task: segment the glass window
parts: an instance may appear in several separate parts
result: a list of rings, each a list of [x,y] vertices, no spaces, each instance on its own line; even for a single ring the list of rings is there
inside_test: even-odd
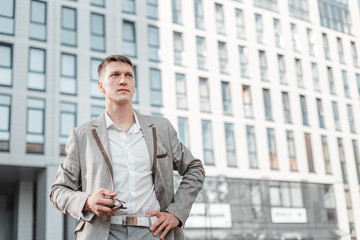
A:
[[[330,161],[328,145],[327,138],[326,136],[322,135],[321,138],[322,145],[322,149],[324,161],[325,170],[326,174],[332,174],[331,165]]]
[[[126,13],[135,14],[135,9],[136,7],[135,0],[122,0],[122,12]]]
[[[214,156],[213,149],[212,130],[212,125],[211,121],[207,120],[202,120],[202,129],[203,145],[204,161],[205,165],[214,165]]]
[[[158,16],[158,0],[147,0],[147,17],[151,19],[156,19],[160,18]]]
[[[352,52],[353,64],[355,67],[359,67],[358,56],[356,45],[356,43],[355,42],[351,42],[351,47],[352,51],[350,52]]]
[[[232,123],[224,123],[225,131],[226,148],[227,158],[227,165],[230,167],[237,167],[236,151],[235,140],[233,125]]]
[[[263,89],[263,97],[264,105],[265,115],[265,119],[271,121],[269,120],[273,120],[272,109],[270,94],[270,90],[268,89]]]
[[[152,68],[150,68],[150,74],[151,100],[151,105],[154,106],[162,106],[162,91],[161,74],[160,70]]]
[[[313,158],[312,147],[311,141],[311,137],[309,133],[304,133],[305,139],[306,150],[307,154],[308,166],[309,172],[315,173]]]
[[[284,110],[284,119],[286,123],[290,123],[292,122],[291,113],[290,103],[289,96],[287,92],[282,92],[283,112]]]
[[[90,67],[91,87],[90,94],[92,98],[95,98],[104,99],[104,94],[99,91],[98,86],[99,77],[98,74],[98,67],[100,64],[102,60],[103,59],[92,58],[91,60]]]
[[[223,6],[221,4],[215,3],[215,7],[216,25],[217,33],[221,34],[225,34],[225,24],[224,13]]]
[[[205,39],[206,38],[197,36],[196,38],[197,52],[197,60],[198,68],[201,69],[207,69],[207,58],[206,60],[207,53],[205,41]]]
[[[149,59],[150,61],[154,61],[158,62],[160,61],[159,50],[160,46],[159,37],[159,31],[157,27],[148,25],[148,35]]]
[[[182,33],[178,32],[174,32],[173,34],[174,46],[174,61],[175,65],[183,65],[183,57],[184,51],[183,42]]]
[[[308,43],[309,53],[310,55],[315,57],[319,57],[319,50],[317,46],[317,43],[316,36],[313,32],[312,29],[308,28],[307,29],[307,33]]]
[[[268,81],[268,74],[267,72],[268,68],[266,54],[265,52],[260,50],[259,53],[260,72],[261,74],[261,80],[266,81]]]
[[[324,54],[326,59],[330,60],[330,51],[328,39],[327,35],[324,33],[321,35],[323,36],[323,40]]]
[[[182,24],[182,13],[181,0],[172,0],[172,17],[173,23],[180,24]]]
[[[30,30],[29,28],[30,39],[33,39],[42,41],[46,41],[47,35],[47,27],[46,29],[47,23],[47,6],[45,2],[38,1],[32,0],[31,2],[30,23]]]
[[[301,95],[300,96],[300,101],[302,116],[302,121],[304,126],[309,126],[308,115],[306,104],[306,100],[305,96]]]
[[[357,73],[356,76],[357,85],[359,98],[360,100],[360,74]]]
[[[250,86],[246,85],[243,85],[242,88],[242,93],[244,109],[244,114],[245,118],[253,118],[253,110],[252,103],[251,90]]]
[[[72,103],[65,102],[61,102],[60,105],[60,141],[59,139],[60,145],[60,155],[65,155],[65,148],[66,142],[70,132],[76,125],[77,120],[76,119],[76,108],[77,108],[76,104]]]
[[[297,81],[297,84],[299,88],[304,88],[303,75],[302,64],[300,59],[295,59],[295,65]]]
[[[222,81],[221,84],[222,93],[223,111],[224,114],[228,115],[232,114],[232,110],[231,95],[230,84],[227,82]]]
[[[348,179],[346,167],[345,156],[344,148],[342,139],[341,138],[337,138],[337,142],[338,146],[339,157],[342,173],[343,181],[344,183],[348,183]]]
[[[1,114],[0,123],[0,151],[9,151],[10,143],[10,129],[11,109],[11,96],[9,95],[0,94],[0,116]]]
[[[352,140],[353,149],[355,162],[356,166],[357,175],[358,179],[358,184],[360,184],[360,159],[359,152],[358,141],[356,140]]]
[[[77,44],[77,16],[76,9],[66,7],[62,7],[62,11],[61,36],[61,41],[62,45],[72,46],[76,46]]]
[[[0,33],[10,35],[14,35],[14,31],[15,19],[14,21],[15,10],[14,6],[15,4],[15,0],[0,0],[0,7],[1,5],[0,12]]]
[[[35,90],[39,90],[44,91],[46,88],[46,53],[44,49],[30,48],[29,53],[28,74],[28,89]]]
[[[337,38],[337,44],[338,50],[339,62],[341,63],[345,63],[344,56],[344,52],[342,42],[340,38]]]
[[[322,91],[320,89],[319,75],[317,65],[316,63],[312,62],[311,64],[312,72],[313,82],[314,90],[318,92]]]
[[[104,15],[99,14],[91,13],[91,50],[105,52],[105,20]]]
[[[176,73],[176,89],[177,107],[179,109],[186,109],[188,108],[187,103],[187,93],[185,76],[186,75],[182,74]]]
[[[123,50],[123,54],[129,57],[136,57],[137,54],[136,41],[135,24],[132,22],[127,21],[123,21],[123,44],[122,46]]]
[[[138,86],[138,82],[140,82],[136,80],[136,75],[137,77],[136,71],[137,73],[137,68],[135,64],[134,66],[134,71],[135,87],[135,91],[134,95],[132,99],[132,103],[135,104],[139,103],[139,99]]]
[[[27,105],[27,128],[26,141],[27,153],[33,153],[44,154],[44,143],[45,115],[45,101],[41,99],[28,98]]]
[[[104,106],[98,106],[92,105],[91,108],[91,119],[94,119],[98,117],[104,112],[105,108]]]
[[[319,122],[319,127],[321,128],[325,128],[324,113],[324,112],[321,99],[317,98],[316,101],[317,105],[317,109]]]
[[[309,18],[309,14],[308,1],[306,0],[289,0],[288,3],[289,10],[290,16],[304,20],[310,20]]]
[[[339,131],[341,130],[340,123],[339,115],[338,111],[337,102],[332,101],[332,106],[334,118],[335,128],[338,132]]]
[[[293,171],[297,171],[296,153],[295,148],[295,144],[294,135],[293,131],[288,130],[286,131],[287,141],[287,145],[289,161],[290,170]]]
[[[318,0],[320,18],[322,26],[346,33],[351,34],[351,21],[349,9],[348,5],[347,0],[343,1],[335,0]]]
[[[267,128],[268,149],[269,153],[270,168],[273,170],[277,170],[278,168],[277,154],[276,145],[275,132],[273,128]]]
[[[227,47],[225,42],[220,42],[219,40],[218,44],[219,58],[219,64],[220,72],[225,74],[228,73],[228,60]]]
[[[285,63],[284,56],[279,54],[277,59],[278,61],[278,65],[279,73],[280,83],[285,85],[287,84],[286,71],[286,67]]]
[[[256,33],[257,38],[257,42],[260,43],[264,43],[264,30],[263,26],[262,15],[258,14],[255,14]]]
[[[350,98],[349,84],[348,83],[347,74],[345,70],[340,71],[342,72],[342,75],[344,87],[344,92],[346,97],[349,98]]]
[[[337,94],[335,92],[335,85],[333,75],[332,69],[331,67],[327,67],[327,72],[329,85],[330,93],[333,95]]]
[[[13,69],[12,68],[13,63],[12,56],[12,45],[0,42],[0,57],[1,55],[0,62],[0,74],[1,78],[0,79],[0,85],[5,86],[12,86]]]
[[[60,91],[63,95],[64,94],[76,95],[77,91],[77,80],[76,82],[77,72],[76,55],[66,54],[68,53],[62,53],[61,56],[61,74]]]
[[[278,10],[277,7],[277,0],[254,0],[254,5],[258,7],[270,10],[276,11]]]
[[[243,46],[239,46],[239,53],[240,63],[241,77],[248,78],[249,76],[249,71],[248,67],[249,63],[248,58],[248,48]]]
[[[349,122],[349,127],[351,132],[354,133],[356,132],[355,127],[355,123],[352,109],[352,105],[351,104],[347,104],[347,110]]]
[[[189,149],[189,126],[188,119],[184,117],[178,117],[178,127],[179,139],[182,144],[187,148]]]
[[[275,37],[275,43],[276,47],[281,48],[285,47],[284,46],[284,40],[282,34],[281,26],[280,24],[280,20],[275,18],[274,17],[273,21]]]
[[[247,139],[248,148],[249,166],[251,168],[258,168],[257,153],[256,142],[255,131],[254,126],[247,125],[246,127]]]
[[[210,95],[208,83],[208,79],[204,78],[199,78],[199,83],[200,101],[200,108],[201,112],[211,112]]]
[[[245,39],[246,38],[245,29],[245,25],[244,21],[243,10],[241,9],[237,9],[236,7],[235,11],[236,17],[236,24],[237,34],[237,38],[241,39]]]
[[[101,7],[105,7],[105,0],[91,0],[91,5]]]
[[[292,23],[291,24],[291,30],[292,40],[293,50],[297,52],[300,52],[301,45],[300,36],[299,36],[296,24]]]
[[[202,0],[194,0],[195,18],[195,27],[199,29],[204,29],[204,15],[203,4]]]

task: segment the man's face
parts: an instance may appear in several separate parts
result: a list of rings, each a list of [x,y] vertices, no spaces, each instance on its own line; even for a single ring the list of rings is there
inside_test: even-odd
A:
[[[98,83],[99,90],[104,93],[106,101],[116,104],[121,104],[131,103],[133,96],[135,92],[135,84],[134,73],[132,68],[129,64],[122,62],[109,62],[106,66],[101,72],[100,79]]]

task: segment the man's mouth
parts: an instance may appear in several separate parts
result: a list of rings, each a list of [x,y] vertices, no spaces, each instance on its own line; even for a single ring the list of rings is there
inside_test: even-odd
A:
[[[129,90],[127,89],[120,89],[117,91],[124,92],[129,92]]]

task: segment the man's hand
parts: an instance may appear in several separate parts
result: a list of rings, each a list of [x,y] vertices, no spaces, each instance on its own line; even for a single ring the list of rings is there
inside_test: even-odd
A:
[[[146,217],[150,217],[155,216],[159,219],[150,227],[150,231],[155,233],[152,234],[156,237],[157,237],[162,230],[163,232],[160,237],[160,239],[164,239],[168,232],[173,228],[178,226],[180,222],[179,222],[178,218],[173,215],[173,214],[166,212],[151,211],[146,214]]]
[[[118,194],[110,190],[101,188],[96,192],[92,193],[87,199],[83,209],[83,211],[91,211],[98,216],[110,215],[111,214],[117,211],[119,210],[117,209],[110,208],[107,206],[113,205],[115,201],[114,199],[106,199],[105,196],[109,196],[114,197]]]

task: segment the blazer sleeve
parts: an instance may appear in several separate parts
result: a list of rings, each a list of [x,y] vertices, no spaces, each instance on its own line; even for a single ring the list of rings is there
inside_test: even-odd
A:
[[[173,202],[166,208],[166,211],[171,213],[177,217],[181,222],[180,226],[185,224],[186,221],[189,216],[191,208],[196,199],[199,192],[203,186],[205,175],[205,171],[202,162],[198,159],[194,158],[190,151],[179,141],[176,131],[169,121],[167,119],[167,123],[169,135],[169,139],[171,150],[171,154],[173,161],[174,170],[178,171],[178,173],[182,176],[182,180],[179,187],[175,193]]]
[[[80,163],[79,148],[75,129],[73,129],[70,134],[67,141],[65,150],[66,152],[66,158],[60,165],[57,172],[56,179],[54,183],[51,188],[50,199],[51,203],[58,209],[64,213],[70,215],[78,220],[82,219],[83,220],[90,221],[93,215],[89,212],[82,212],[82,210],[90,193],[86,193],[81,191],[81,168]]]

